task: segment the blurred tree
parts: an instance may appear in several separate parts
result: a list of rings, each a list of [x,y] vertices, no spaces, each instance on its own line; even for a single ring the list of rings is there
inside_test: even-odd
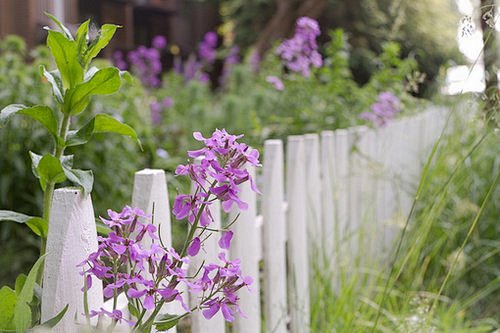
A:
[[[459,17],[453,1],[447,0],[314,0],[303,1],[293,0],[222,0],[220,9],[224,20],[233,22],[237,32],[236,43],[243,47],[254,45],[260,53],[265,52],[275,40],[289,36],[293,30],[295,18],[305,15],[318,19],[325,33],[327,29],[340,27],[346,30],[352,49],[351,65],[355,79],[360,83],[366,83],[377,65],[374,61],[375,55],[381,52],[382,45],[387,41],[395,41],[401,44],[403,56],[412,56],[416,58],[422,71],[427,74],[426,91],[422,91],[421,94],[430,92],[432,83],[439,71],[440,66],[447,62],[460,59],[460,54],[456,45],[456,33]],[[321,38],[327,38],[326,32]]]

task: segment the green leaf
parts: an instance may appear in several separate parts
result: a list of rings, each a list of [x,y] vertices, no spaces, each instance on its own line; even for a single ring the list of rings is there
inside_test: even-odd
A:
[[[109,43],[116,31],[120,26],[111,24],[104,24],[101,28],[98,35],[88,48],[83,57],[82,64],[85,69],[92,59],[96,57],[103,48]]]
[[[19,295],[24,285],[27,278],[28,277],[24,274],[21,274],[17,276],[15,283],[15,291],[17,295]]]
[[[128,83],[132,83],[134,82],[134,78],[133,77],[128,71],[122,70],[119,72],[121,79],[122,79]]]
[[[37,235],[43,238],[46,238],[48,233],[48,223],[45,219],[38,217],[34,217],[26,221],[26,225]]]
[[[29,154],[32,161],[32,172],[37,179],[41,178],[40,177],[37,169],[40,161],[41,160],[43,156],[37,154],[32,152],[33,151],[29,151]]]
[[[30,107],[20,104],[11,104],[6,107],[0,111],[0,125],[8,120],[12,116],[15,114],[25,115],[37,121],[43,125],[52,134],[54,138],[57,138],[57,121],[49,107],[44,105],[37,105]]]
[[[15,306],[14,317],[14,322],[16,329],[16,333],[24,333],[31,324],[32,317],[32,313],[29,305],[32,301],[34,292],[36,277],[45,257],[45,255],[37,260],[30,271],[27,277],[23,287],[19,295]]]
[[[74,169],[63,167],[64,173],[69,180],[74,183],[82,187],[85,195],[89,194],[92,190],[93,186],[93,174],[91,170],[84,170]]]
[[[40,217],[35,217],[29,216],[24,214],[11,211],[4,210],[0,210],[0,221],[10,221],[22,224],[26,224],[35,234],[42,237],[46,237],[48,230],[48,222]]]
[[[15,326],[13,321],[14,317],[14,311],[16,306],[17,300],[17,296],[15,291],[8,287],[5,286],[0,289],[0,331],[9,330],[15,330]]]
[[[56,316],[44,322],[44,323],[40,325],[44,327],[52,328],[58,324],[64,316],[69,306],[68,303]]]
[[[119,90],[121,83],[118,69],[113,67],[102,69],[96,72],[91,78],[86,81],[81,83],[67,92],[64,99],[63,112],[67,114],[75,115],[83,111],[87,106],[90,101],[90,97],[93,95],[100,95],[111,94]]]
[[[141,148],[142,149],[141,143],[132,127],[120,122],[111,116],[104,114],[98,114],[91,120],[85,125],[76,132],[72,132],[68,134],[68,139],[65,146],[75,146],[79,145],[84,144],[89,141],[94,133],[114,133],[130,137],[136,140]]]
[[[100,220],[98,219],[96,219],[96,226],[97,232],[99,235],[106,236],[111,232],[111,229]]]
[[[62,31],[67,39],[72,40],[73,40],[73,37],[71,33],[67,27],[58,19],[53,15],[47,12],[45,12],[45,15],[49,17]]]
[[[47,45],[50,49],[59,70],[64,88],[67,89],[75,86],[79,83],[83,81],[83,69],[78,60],[78,49],[75,41],[69,40],[60,32],[48,30]]]
[[[49,154],[43,156],[38,165],[37,170],[40,177],[40,183],[43,190],[45,190],[47,183],[51,182],[56,183],[60,183],[66,180],[66,177],[63,170],[60,160],[53,156]]]
[[[163,314],[156,319],[154,323],[155,327],[157,331],[165,331],[177,325],[179,320],[180,320],[180,316],[176,315],[168,314]]]
[[[53,93],[59,103],[62,104],[63,102],[63,88],[62,81],[60,75],[58,71],[55,71],[49,72],[44,65],[40,65],[40,75],[46,79],[50,84],[52,88]]]
[[[79,27],[77,31],[76,37],[76,41],[78,50],[78,53],[80,57],[87,51],[88,33],[89,29],[90,19],[82,23]],[[81,58],[80,61],[82,60]]]
[[[135,306],[132,302],[129,302],[128,304],[128,308],[129,312],[133,317],[138,318],[140,316],[140,312]]]
[[[24,214],[11,211],[4,210],[0,210],[0,221],[10,221],[18,223],[25,223],[30,219],[33,217]]]

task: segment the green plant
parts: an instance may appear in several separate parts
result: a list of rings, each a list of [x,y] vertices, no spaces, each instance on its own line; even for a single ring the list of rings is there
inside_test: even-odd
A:
[[[119,26],[107,24],[102,26],[97,37],[90,41],[88,33],[90,19],[79,27],[75,38],[64,25],[51,15],[47,14],[62,31],[48,30],[47,43],[58,69],[53,71],[48,71],[45,65],[40,65],[40,75],[50,84],[55,102],[51,106],[44,104],[29,106],[18,104],[11,104],[0,111],[0,122],[4,123],[9,118],[16,114],[24,115],[35,120],[48,131],[52,139],[52,152],[39,155],[30,151],[33,173],[38,180],[43,191],[43,213],[41,217],[35,217],[11,211],[0,210],[0,219],[26,224],[41,239],[40,254],[44,256],[53,194],[56,185],[67,180],[83,188],[84,194],[90,194],[93,184],[93,171],[73,168],[73,155],[64,155],[66,148],[86,144],[95,133],[116,133],[134,138],[139,142],[135,131],[129,126],[106,114],[97,114],[84,125],[76,129],[71,130],[71,122],[76,116],[81,117],[88,106],[93,95],[103,95],[115,93],[120,88],[122,77],[127,78],[129,74],[112,67],[100,69],[89,64],[110,41]],[[41,281],[43,269],[36,268],[39,263],[34,266],[37,284],[41,286]],[[16,322],[16,331],[24,331],[28,326]],[[26,309],[18,310],[16,306],[14,318]],[[30,323],[34,318],[30,315],[26,322]],[[54,106],[58,108],[58,113]]]

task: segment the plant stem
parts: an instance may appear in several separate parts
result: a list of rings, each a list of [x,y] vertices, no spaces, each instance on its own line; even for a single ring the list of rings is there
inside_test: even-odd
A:
[[[53,155],[59,160],[64,153],[66,137],[69,129],[71,117],[69,114],[64,114],[59,132],[59,139],[55,141],[55,149]],[[43,213],[42,217],[49,225],[52,202],[55,188],[55,182],[48,182],[44,190],[43,201]],[[47,237],[42,235],[41,239],[40,252],[40,256],[42,256],[46,253]],[[42,284],[43,274],[43,265],[39,271],[37,278],[37,282],[40,286]]]

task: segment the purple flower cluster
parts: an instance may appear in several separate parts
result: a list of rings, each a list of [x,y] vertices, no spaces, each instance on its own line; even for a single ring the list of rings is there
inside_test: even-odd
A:
[[[84,268],[82,273],[85,277],[85,289],[90,289],[94,278],[104,281],[109,282],[103,290],[104,296],[108,298],[116,297],[119,293],[124,292],[133,304],[142,304],[144,309],[151,310],[161,301],[166,302],[179,301],[187,312],[189,311],[176,287],[181,282],[186,282],[187,271],[182,268],[182,263],[188,263],[189,259],[180,257],[173,248],[165,248],[153,242],[158,241],[157,228],[153,224],[140,222],[150,217],[139,209],[126,206],[120,213],[108,210],[109,219],[100,218],[112,230],[107,237],[99,237],[98,251],[90,254],[88,258],[79,265]],[[102,309],[92,311],[90,316],[103,315],[111,317],[116,321],[123,320],[121,312],[115,309],[111,312]],[[154,241],[146,248],[140,241],[147,235]]]
[[[167,97],[160,101],[155,101],[151,103],[150,102],[150,107],[152,124],[156,126],[160,125],[161,123],[162,117],[162,113],[167,109],[173,106],[174,102],[174,101],[171,97]]]
[[[296,23],[295,35],[290,39],[284,40],[277,50],[277,53],[285,63],[287,68],[292,71],[300,73],[305,77],[309,77],[311,67],[318,68],[322,66],[322,59],[318,49],[316,39],[320,34],[318,22],[313,19],[306,17],[300,17]]]
[[[193,133],[196,139],[204,143],[204,147],[198,150],[187,152],[191,158],[202,158],[200,164],[190,163],[176,167],[176,175],[188,175],[198,186],[194,195],[182,194],[176,197],[173,212],[177,219],[187,218],[190,223],[190,231],[180,255],[174,249],[161,246],[155,225],[143,221],[149,218],[143,211],[126,206],[121,212],[108,211],[109,219],[100,218],[111,230],[107,237],[99,237],[98,250],[90,255],[80,266],[85,280],[84,291],[91,289],[93,279],[105,280],[104,296],[108,298],[116,298],[119,293],[125,293],[131,306],[143,314],[150,310],[157,310],[165,303],[179,301],[187,313],[200,309],[206,319],[211,319],[219,310],[227,321],[233,321],[236,313],[243,314],[238,305],[239,298],[237,293],[241,288],[250,286],[252,278],[242,274],[239,260],[230,260],[226,259],[233,235],[232,230],[222,230],[218,243],[221,250],[218,256],[218,262],[203,265],[195,276],[188,276],[185,267],[189,262],[189,257],[197,256],[204,240],[203,233],[210,232],[204,228],[196,235],[199,226],[207,226],[213,221],[208,208],[216,199],[221,201],[223,209],[228,212],[235,203],[241,210],[247,208],[247,204],[238,198],[240,184],[249,181],[253,190],[258,192],[249,173],[245,168],[246,165],[260,166],[257,151],[238,141],[242,136],[231,135],[224,130],[216,130],[210,138],[205,138],[198,132]],[[153,320],[137,318],[138,322],[124,318],[122,312],[116,309],[108,310],[102,308],[89,312],[89,316],[108,316],[115,322],[124,321],[140,330],[148,330],[147,325]],[[188,308],[178,287],[181,282],[185,285],[189,293],[198,295],[198,305]],[[146,237],[151,238],[151,245],[146,247],[142,241]],[[158,312],[152,311],[151,317]]]
[[[237,313],[243,314],[238,305],[238,297],[236,292],[243,287],[248,287],[253,281],[251,277],[242,275],[240,267],[240,261],[237,259],[233,261],[227,260],[224,251],[217,256],[222,264],[211,264],[203,266],[202,277],[190,284],[190,290],[194,292],[203,293],[210,293],[211,296],[205,301],[201,301],[200,309],[206,319],[210,319],[220,310],[227,321],[232,322],[234,319],[234,314]]]
[[[180,62],[176,65],[175,69],[178,74],[182,74],[186,83],[192,80],[197,80],[203,83],[207,83],[210,79],[207,73],[203,72],[203,64],[197,60],[195,56],[191,55],[183,64]]]
[[[200,58],[202,62],[209,64],[213,64],[216,58],[216,52],[218,37],[216,33],[212,31],[208,31],[204,36],[203,40],[199,44],[198,49],[198,53]]]
[[[208,209],[210,202],[208,198],[212,195],[221,201],[223,210],[229,212],[234,203],[241,209],[246,209],[247,205],[237,196],[241,192],[239,185],[250,180],[251,187],[255,192],[260,193],[245,167],[246,165],[259,166],[259,153],[245,144],[236,142],[243,135],[232,135],[223,130],[217,129],[210,138],[204,138],[198,131],[193,134],[195,139],[204,143],[205,147],[199,150],[188,152],[188,156],[192,158],[202,157],[200,164],[179,165],[175,171],[176,175],[187,175],[199,185],[200,190],[191,195],[179,195],[174,202],[173,212],[177,219],[182,219],[187,217],[189,222],[193,222],[195,216],[200,215],[200,225],[207,226],[211,223],[212,218]],[[212,183],[208,179],[213,179]]]
[[[159,50],[155,48],[148,48],[144,46],[140,46],[135,50],[131,51],[128,55],[128,59],[131,64],[133,69],[140,78],[142,83],[147,86],[152,87],[159,87],[161,82],[159,76],[162,72],[161,55]]]
[[[374,104],[371,105],[371,112],[365,112],[360,115],[360,118],[365,119],[371,121],[374,125],[378,127],[382,127],[386,126],[388,122],[394,118],[395,114],[401,111],[401,102],[393,93],[389,92],[383,92],[378,95],[377,100]]]
[[[221,76],[220,81],[221,85],[224,85],[228,79],[230,75],[232,67],[240,62],[239,53],[240,49],[239,47],[235,45],[229,50],[229,54],[227,56],[224,60],[224,62]]]
[[[124,59],[124,55],[122,51],[116,50],[118,51],[113,52],[112,57],[112,61],[116,67],[117,67],[121,70],[127,70],[128,68],[128,64],[126,60]]]

